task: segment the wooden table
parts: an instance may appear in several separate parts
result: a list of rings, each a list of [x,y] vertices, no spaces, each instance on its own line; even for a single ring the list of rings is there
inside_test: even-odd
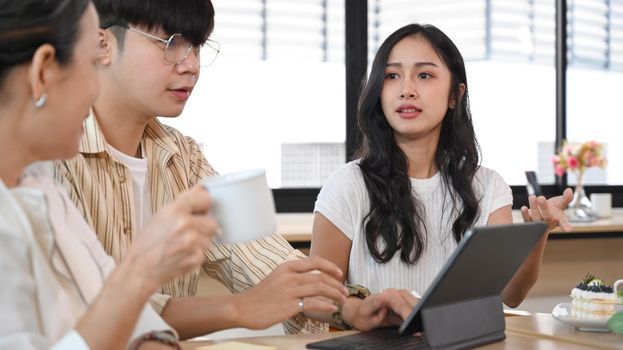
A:
[[[554,230],[550,235],[550,239],[567,238],[609,237],[623,237],[623,208],[613,208],[613,213],[612,217],[599,219],[593,222],[587,223],[572,223],[574,229],[570,232],[563,232],[559,230]],[[310,245],[313,220],[313,213],[285,213],[277,215],[277,232],[287,239],[292,244],[303,244]],[[513,221],[518,223],[523,222],[519,210],[513,210]]]
[[[567,349],[571,350],[580,349],[623,349],[623,336],[610,333],[596,333],[578,332],[571,327],[561,323],[548,314],[536,314],[529,316],[506,317],[506,337],[504,341],[487,345],[479,348],[488,350],[507,349]],[[305,344],[343,335],[352,334],[353,330],[348,332],[334,332],[322,334],[306,335],[293,335],[246,338],[235,340],[252,344],[273,346],[280,350],[302,350],[307,348]],[[229,340],[221,340],[217,341],[185,342],[181,345],[183,349],[195,349],[200,346],[225,342]]]
[[[506,318],[506,326],[507,336],[514,335],[519,335],[535,337],[541,339],[545,339],[554,341],[558,343],[564,343],[563,349],[571,345],[575,346],[590,347],[595,347],[605,349],[623,349],[623,335],[619,335],[612,333],[604,333],[582,332],[576,330],[572,327],[556,320],[549,314],[535,314],[528,317],[518,317]]]

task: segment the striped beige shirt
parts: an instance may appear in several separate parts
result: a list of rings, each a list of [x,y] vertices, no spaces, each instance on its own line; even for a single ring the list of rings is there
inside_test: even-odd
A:
[[[131,172],[109,152],[107,144],[94,116],[90,116],[85,122],[85,131],[81,141],[79,154],[71,160],[55,162],[55,179],[67,188],[70,196],[96,233],[105,250],[118,261],[122,261],[129,251],[136,228],[133,200]],[[202,153],[198,144],[191,137],[186,137],[173,128],[163,125],[155,119],[148,123],[142,140],[148,161],[148,182],[151,195],[151,204],[153,212],[170,202],[179,194],[189,189],[203,178],[216,174]],[[246,243],[233,245],[215,245],[204,254],[206,258],[202,268],[207,275],[219,281],[233,293],[244,291],[254,286],[284,261],[304,258],[303,253],[293,249],[287,241],[277,233],[266,238]],[[151,301],[155,309],[161,313],[170,297],[180,298],[194,296],[197,291],[199,270],[176,279],[162,286],[161,293],[154,295]],[[323,332],[327,330],[326,324],[310,320],[300,314],[283,322],[286,333],[306,333]]]

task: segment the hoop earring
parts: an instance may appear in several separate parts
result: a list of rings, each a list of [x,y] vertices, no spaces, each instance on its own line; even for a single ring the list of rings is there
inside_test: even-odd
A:
[[[42,108],[45,104],[47,100],[47,95],[48,94],[44,93],[35,101],[35,107],[38,109]]]

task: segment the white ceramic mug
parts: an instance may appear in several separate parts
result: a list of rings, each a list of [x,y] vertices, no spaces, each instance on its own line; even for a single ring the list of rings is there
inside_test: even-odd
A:
[[[213,176],[202,180],[202,182],[211,195],[213,202],[210,212],[216,219],[219,225],[221,234],[217,238],[218,243],[238,243],[253,240],[274,233],[276,228],[275,207],[271,189],[268,187],[264,170],[256,169],[236,172],[229,174]]]
[[[615,281],[613,285],[613,291],[615,294],[616,295],[620,297],[619,302],[623,302],[623,287],[622,289],[620,292],[618,287],[623,286],[623,279],[618,279],[620,280]],[[622,294],[619,294],[620,293]]]
[[[612,195],[609,193],[594,193],[590,195],[591,206],[593,210],[598,217],[610,217],[612,214]]]

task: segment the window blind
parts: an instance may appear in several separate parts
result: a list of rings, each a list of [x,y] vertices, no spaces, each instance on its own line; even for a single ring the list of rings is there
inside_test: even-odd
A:
[[[228,0],[214,2],[216,13],[215,19],[216,23],[214,38],[222,42],[222,50],[242,59],[263,60],[295,60],[321,62],[344,62],[344,0]]]
[[[555,0],[417,0],[369,0],[368,36],[369,58],[370,62],[380,44],[392,31],[405,24],[414,22],[434,24],[450,36],[461,50],[466,60],[506,60],[553,65],[555,53]],[[216,12],[216,27],[214,38],[222,42],[222,50],[242,59],[271,60],[294,60],[321,62],[344,62],[344,0],[228,0],[215,2]],[[623,71],[623,0],[568,0],[569,66],[575,66]]]

